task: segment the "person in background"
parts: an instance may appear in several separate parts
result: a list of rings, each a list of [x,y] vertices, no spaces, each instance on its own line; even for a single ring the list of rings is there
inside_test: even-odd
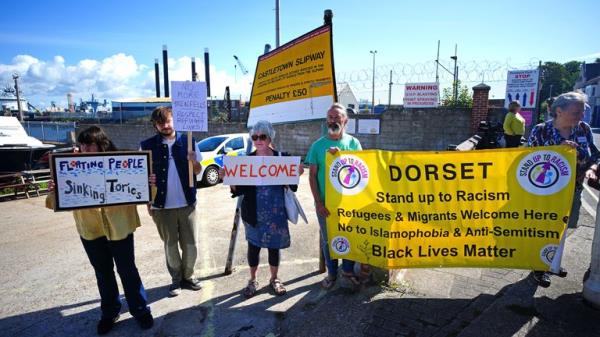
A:
[[[582,120],[586,96],[577,92],[568,92],[556,97],[551,107],[551,114],[555,118],[546,122],[536,125],[532,130],[527,144],[532,147],[558,145],[567,145],[577,150],[576,183],[573,200],[567,226],[569,228],[576,228],[579,217],[584,178],[591,176],[590,168],[597,164],[600,154],[594,144],[592,132],[590,126]],[[551,283],[550,274],[542,271],[534,271],[534,278],[541,287],[549,287]],[[561,267],[558,276],[567,277],[567,272]]]
[[[507,148],[518,147],[521,142],[521,138],[525,132],[525,120],[521,114],[519,113],[521,109],[521,104],[517,101],[513,101],[509,103],[508,112],[505,117],[503,125],[504,132],[504,136]]]
[[[554,97],[550,97],[546,99],[546,112],[544,115],[544,122],[549,121],[549,120],[554,118],[555,116],[555,115],[551,110],[552,105],[555,99]]]
[[[286,290],[278,275],[280,260],[280,250],[289,247],[291,242],[287,215],[284,202],[284,188],[289,188],[293,191],[297,191],[297,185],[284,186],[280,185],[260,186],[235,186],[230,186],[232,197],[243,196],[241,207],[241,215],[245,228],[245,233],[248,244],[247,258],[250,269],[250,278],[246,286],[243,290],[243,295],[248,299],[256,294],[259,284],[256,278],[261,248],[267,248],[270,273],[269,285],[276,295],[280,296],[285,294]],[[255,123],[250,130],[250,134],[255,150],[248,156],[270,156],[289,155],[274,150],[272,141],[276,133],[270,122],[262,120]],[[220,177],[224,175],[224,170],[220,169]],[[299,174],[302,174],[303,170],[301,166]]]
[[[142,329],[150,329],[154,322],[150,309],[147,304],[147,296],[135,263],[134,248],[134,232],[140,225],[140,219],[135,205],[122,205],[74,210],[73,214],[78,232],[85,251],[94,270],[101,299],[101,318],[97,325],[97,334],[102,335],[108,333],[113,327],[119,317],[121,306],[118,287],[114,271],[114,265],[116,265],[121,281],[130,312]],[[82,131],[77,138],[81,152],[108,152],[117,150],[103,130],[96,126],[92,126]],[[46,207],[53,209],[56,201],[53,193],[49,193],[46,200]],[[51,180],[49,184],[49,191],[54,191],[55,183]]]
[[[195,275],[195,265],[198,253],[197,242],[198,231],[196,217],[196,175],[202,170],[194,151],[188,152],[188,144],[186,135],[175,131],[173,125],[173,115],[170,107],[158,107],[152,112],[151,120],[156,131],[156,135],[141,142],[141,150],[151,150],[153,174],[150,181],[157,187],[157,192],[152,203],[147,207],[157,227],[160,237],[164,243],[166,262],[172,281],[168,289],[169,297],[179,296],[182,287],[196,291],[201,289],[201,283]],[[189,170],[188,160],[193,162],[193,183],[191,188],[188,180]],[[196,143],[192,138],[193,149]]]
[[[328,134],[320,138],[312,144],[305,159],[305,164],[310,166],[309,177],[310,185],[315,204],[317,216],[319,222],[322,242],[323,253],[327,267],[328,273],[327,277],[322,280],[321,286],[326,289],[331,289],[337,280],[338,266],[338,260],[330,258],[327,234],[326,219],[330,213],[325,204],[326,197],[325,192],[325,165],[326,152],[334,154],[341,150],[362,150],[359,140],[345,132],[345,128],[348,121],[346,109],[343,105],[336,103],[329,108],[326,119],[328,130]],[[342,262],[342,275],[345,277],[355,286],[360,285],[360,280],[354,273],[354,261],[344,259]],[[364,272],[368,272],[365,265]]]
[[[586,102],[584,108],[584,115],[583,120],[585,123],[590,124],[591,122],[592,114],[592,110],[590,105]]]

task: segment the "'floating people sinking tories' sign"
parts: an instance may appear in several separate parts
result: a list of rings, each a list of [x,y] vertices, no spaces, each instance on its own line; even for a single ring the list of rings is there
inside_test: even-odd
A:
[[[561,260],[560,242],[563,236],[571,207],[575,182],[575,149],[564,146],[456,152],[396,152],[375,150],[357,151],[341,151],[336,157],[327,153],[326,186],[326,206],[330,213],[327,222],[329,245],[332,258],[344,258],[385,268],[438,267],[469,267],[510,268],[536,270],[556,270]]]
[[[275,123],[326,118],[326,110],[337,100],[333,62],[332,33],[332,25],[324,25],[287,43],[276,49],[259,57],[252,89],[248,122],[248,126],[252,126],[256,121],[265,120]]]
[[[94,207],[129,204],[144,204],[150,202],[149,171],[150,152],[109,152],[105,153],[61,154],[53,155],[51,162],[53,177],[56,185],[55,194],[57,200],[55,210],[58,211]]]
[[[175,131],[197,131],[204,132],[208,131],[207,106],[206,98],[207,98],[206,82],[184,81],[171,81],[173,122]]]

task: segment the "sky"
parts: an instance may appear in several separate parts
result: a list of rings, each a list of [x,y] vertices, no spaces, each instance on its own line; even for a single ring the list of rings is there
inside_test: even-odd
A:
[[[169,47],[169,80],[191,80],[191,57],[195,57],[200,80],[204,79],[203,53],[206,47],[210,53],[211,91],[212,97],[223,98],[225,86],[230,86],[233,98],[249,99],[257,57],[262,54],[266,43],[275,46],[275,0],[235,1],[185,1],[161,2],[132,0],[38,1],[21,0],[2,3],[3,13],[0,23],[0,88],[13,84],[12,73],[19,73],[21,90],[26,98],[40,109],[53,103],[65,107],[69,92],[77,99],[88,100],[93,93],[98,100],[154,96],[154,59],[159,58],[162,79],[162,45]],[[333,38],[336,78],[338,89],[347,83],[359,99],[371,99],[373,56],[375,49],[375,102],[387,104],[391,69],[392,73],[392,104],[401,104],[405,82],[435,82],[435,61],[440,40],[439,62],[450,70],[453,66],[452,56],[456,45],[460,80],[470,88],[483,81],[492,87],[491,97],[504,97],[507,69],[531,69],[541,61],[567,62],[572,60],[592,62],[600,56],[600,32],[598,28],[599,0],[586,0],[422,1],[368,1],[350,0],[322,1],[308,0],[300,1],[280,0],[280,40],[283,44],[323,24],[324,9],[333,10]],[[440,67],[439,74],[442,88],[450,86],[452,76]],[[243,76],[232,55],[237,55],[250,74]]]

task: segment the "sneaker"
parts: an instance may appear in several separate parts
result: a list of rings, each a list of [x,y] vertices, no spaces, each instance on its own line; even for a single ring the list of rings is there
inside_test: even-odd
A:
[[[119,317],[119,315],[117,315],[117,316],[111,319],[105,318],[101,318],[97,325],[97,333],[98,335],[102,335],[106,334],[111,331]]]
[[[179,283],[180,282],[173,282],[169,287],[168,291],[169,297],[174,297],[178,296],[181,292],[181,287]]]
[[[196,291],[200,290],[202,288],[200,280],[199,280],[196,278],[189,278],[191,279],[183,280],[181,282],[181,286],[184,288]]]
[[[561,266],[558,273],[553,273],[551,274],[556,275],[562,278],[565,278],[568,274],[568,272],[562,267]]]
[[[154,320],[152,314],[148,312],[136,318],[135,318],[141,329],[144,330],[150,329],[153,325],[154,324]]]
[[[534,271],[533,273],[533,277],[535,281],[536,281],[538,285],[544,288],[548,288],[551,284],[551,280],[549,274],[545,272],[541,271]]]

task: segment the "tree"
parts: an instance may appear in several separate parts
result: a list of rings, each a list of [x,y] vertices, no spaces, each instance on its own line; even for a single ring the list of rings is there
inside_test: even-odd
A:
[[[454,100],[453,91],[453,87],[443,89],[442,100],[442,106],[472,107],[473,99],[468,87],[466,85],[462,86],[460,79],[456,84],[458,88],[458,98],[456,102]]]
[[[581,62],[577,61],[572,61],[562,64],[555,62],[546,62],[541,66],[542,76],[540,99],[544,101],[551,96],[556,96],[565,92],[572,91],[575,83],[579,77],[580,73]]]

